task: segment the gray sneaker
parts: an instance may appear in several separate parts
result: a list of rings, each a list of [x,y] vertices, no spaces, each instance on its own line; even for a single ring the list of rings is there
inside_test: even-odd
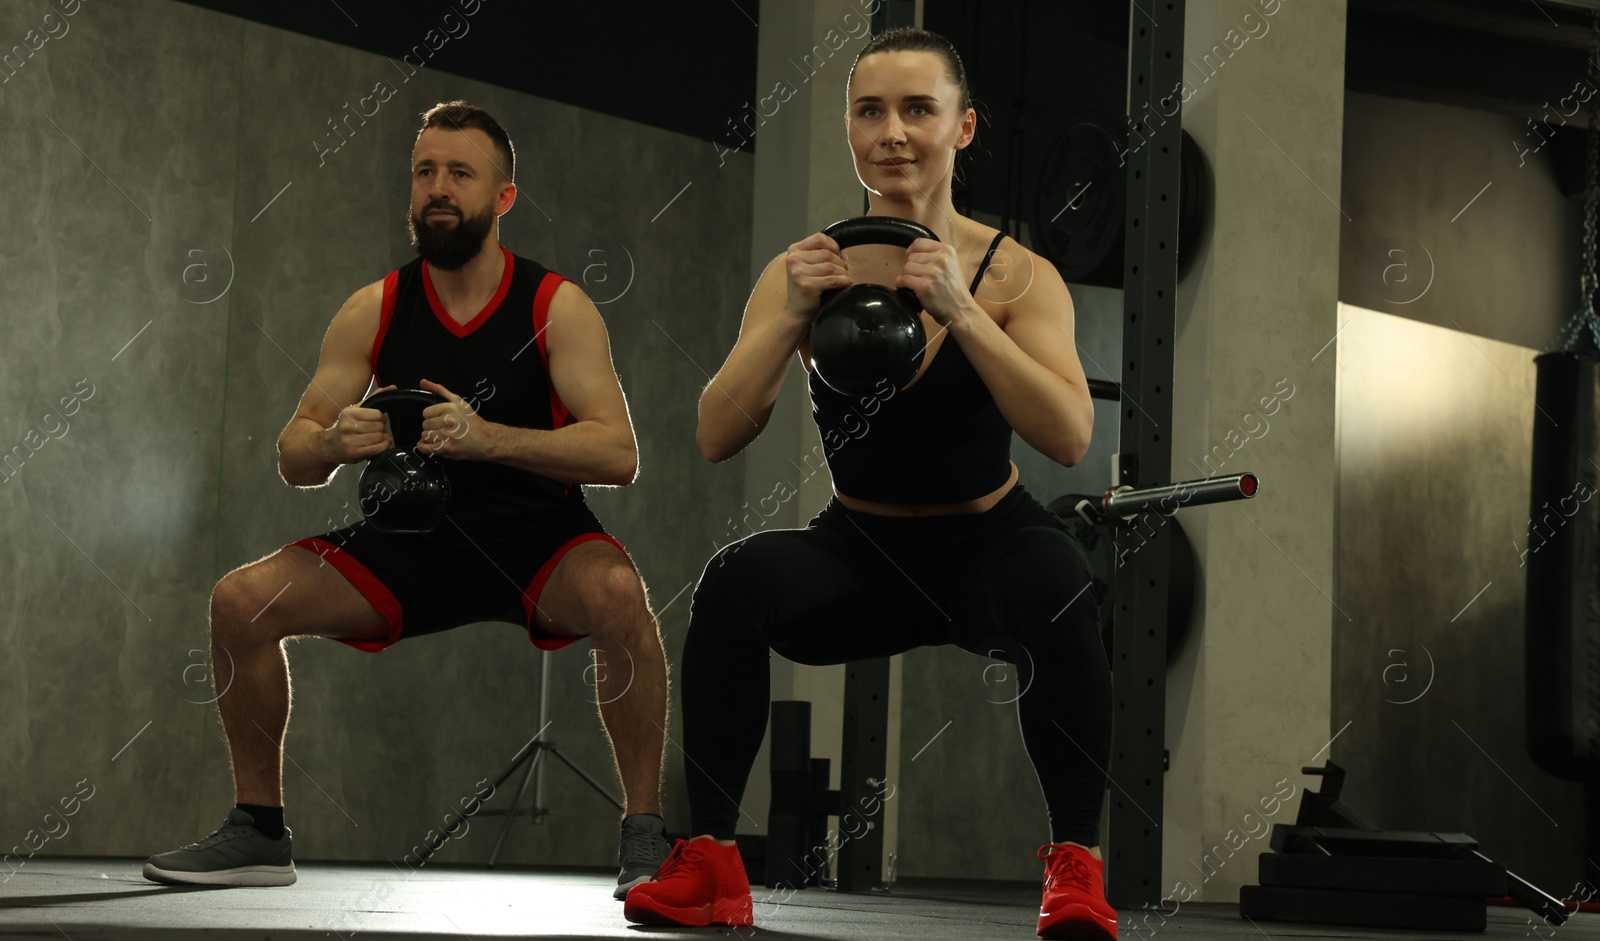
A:
[[[291,856],[291,834],[287,827],[281,839],[271,840],[252,827],[253,817],[236,807],[231,810],[224,825],[208,837],[177,850],[153,856],[144,864],[143,877],[159,883],[237,886],[281,886],[293,884],[297,879]]]
[[[634,886],[651,880],[669,853],[671,846],[665,837],[665,825],[662,817],[646,814],[635,814],[626,818],[622,823],[618,860],[621,870],[613,897],[618,900],[624,900],[629,890]]]

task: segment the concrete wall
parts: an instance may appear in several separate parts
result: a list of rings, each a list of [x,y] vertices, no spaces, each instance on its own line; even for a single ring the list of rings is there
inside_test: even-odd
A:
[[[1582,785],[1547,774],[1533,763],[1526,748],[1523,667],[1526,573],[1519,547],[1526,549],[1534,401],[1536,350],[1341,303],[1339,406],[1339,530],[1333,714],[1344,730],[1330,751],[1348,772],[1343,801],[1373,822],[1394,829],[1470,833],[1487,855],[1560,898],[1583,876]]]
[[[1338,617],[1335,630],[1333,712],[1337,726],[1351,722],[1330,751],[1349,771],[1348,802],[1376,822],[1393,828],[1463,831],[1478,837],[1485,852],[1560,897],[1583,876],[1581,786],[1544,773],[1528,759],[1524,725],[1523,637],[1525,573],[1516,545],[1526,549],[1534,379],[1533,356],[1551,342],[1577,304],[1581,204],[1560,194],[1548,148],[1521,161],[1509,142],[1527,127],[1522,119],[1443,105],[1353,94],[1346,102],[1345,205],[1353,219],[1341,242],[1340,299],[1353,307],[1341,314],[1339,420],[1339,546],[1335,596],[1349,617]]]
[[[1342,213],[1340,156],[1345,10],[1344,2],[1264,4],[1228,0],[1188,5],[1185,82],[1193,90],[1182,119],[1211,164],[1215,193],[1211,229],[1178,292],[1172,475],[1177,478],[1252,470],[1262,479],[1261,494],[1249,503],[1186,513],[1183,521],[1200,561],[1197,633],[1168,672],[1167,743],[1172,755],[1165,792],[1163,881],[1177,900],[1232,901],[1239,885],[1255,882],[1255,855],[1266,848],[1266,824],[1292,819],[1303,765],[1312,762],[1329,738],[1333,606],[1336,356],[1334,349]]]
[[[635,555],[661,614],[670,659],[677,661],[688,610],[678,593],[696,577],[720,528],[704,509],[727,499],[725,485],[692,444],[701,364],[718,357],[747,291],[752,158],[669,133],[422,69],[410,75],[386,59],[172,2],[86,4],[0,88],[1,151],[19,175],[7,202],[15,217],[0,233],[0,269],[10,301],[0,324],[0,387],[13,407],[3,441],[40,447],[0,485],[0,651],[0,847],[22,844],[47,810],[86,778],[95,796],[40,853],[138,856],[171,848],[217,826],[233,796],[205,663],[207,594],[220,575],[342,518],[358,475],[346,470],[325,491],[294,492],[276,477],[274,443],[305,385],[330,317],[351,292],[413,257],[404,232],[409,155],[418,113],[438,100],[463,96],[496,114],[519,147],[519,201],[501,225],[505,244],[583,282],[604,313],[641,446],[641,478],[632,488],[589,491],[596,513]],[[286,802],[301,859],[398,859],[484,778],[496,774],[536,729],[539,656],[516,627],[481,625],[403,643],[375,657],[317,640],[291,645],[296,703],[288,743]],[[549,772],[550,824],[516,828],[503,857],[510,862],[610,865],[615,858],[616,814],[562,767]],[[602,780],[614,779],[587,678],[586,646],[554,657],[550,738]],[[480,820],[438,859],[481,862],[488,856],[498,821]],[[14,3],[0,8],[0,46],[22,38],[45,11]],[[669,826],[686,827],[680,753],[669,745]],[[46,414],[83,379],[93,386],[65,431]],[[392,98],[361,102],[381,80],[393,84]]]
[[[1340,241],[1340,299],[1344,302],[1538,350],[1550,343],[1577,303],[1581,204],[1560,194],[1549,147],[1520,159],[1512,143],[1528,132],[1524,119],[1438,104],[1352,93],[1347,100],[1342,148],[1346,194],[1344,209],[1351,216]]]

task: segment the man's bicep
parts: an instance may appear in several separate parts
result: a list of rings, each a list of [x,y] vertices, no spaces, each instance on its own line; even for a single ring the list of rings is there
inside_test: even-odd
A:
[[[332,425],[341,409],[358,401],[370,386],[373,376],[371,348],[376,336],[382,297],[382,283],[378,282],[362,289],[352,296],[334,317],[326,333],[316,369],[297,407],[295,418],[308,418],[325,427]]]
[[[628,424],[626,402],[612,362],[608,333],[599,311],[577,286],[565,281],[552,296],[546,330],[546,345],[551,383],[558,397],[575,420]]]

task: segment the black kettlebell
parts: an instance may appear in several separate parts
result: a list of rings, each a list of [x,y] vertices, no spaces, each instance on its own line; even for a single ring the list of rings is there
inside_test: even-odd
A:
[[[913,290],[862,283],[822,293],[821,306],[811,328],[811,365],[826,385],[843,395],[858,396],[872,394],[885,380],[897,389],[914,379],[922,362],[926,341],[920,318],[922,306]],[[822,230],[843,249],[864,244],[887,244],[905,248],[918,238],[938,240],[932,231],[916,222],[892,217],[870,216],[838,221]]]
[[[395,447],[369,460],[360,478],[358,492],[363,516],[377,530],[388,533],[424,533],[432,531],[444,518],[451,494],[449,479],[439,459],[413,451],[414,443],[421,439],[424,408],[447,401],[441,395],[418,389],[396,389],[376,393],[365,400],[361,405],[384,412]]]

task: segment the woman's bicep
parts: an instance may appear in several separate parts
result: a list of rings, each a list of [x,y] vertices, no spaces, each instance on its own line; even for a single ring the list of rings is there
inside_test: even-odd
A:
[[[1064,379],[1079,384],[1087,384],[1075,342],[1075,312],[1070,293],[1054,267],[1041,259],[1035,259],[1036,274],[1030,289],[1009,305],[1005,332],[1028,356]]]

